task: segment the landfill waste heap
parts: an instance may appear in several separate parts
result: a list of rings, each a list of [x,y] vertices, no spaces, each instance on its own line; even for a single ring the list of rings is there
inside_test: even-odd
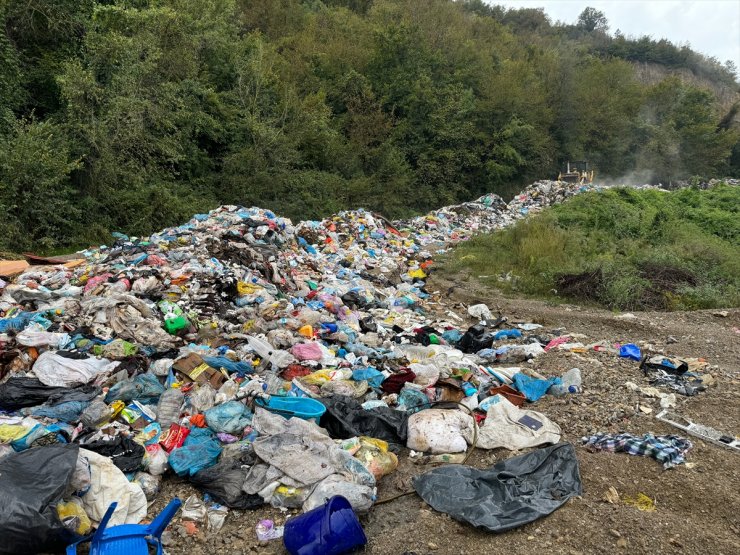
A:
[[[115,244],[87,250],[66,264],[36,265],[0,282],[0,490],[15,499],[0,509],[1,552],[33,552],[71,542],[98,525],[112,501],[118,504],[109,525],[141,522],[168,473],[184,477],[215,501],[207,514],[225,514],[226,508],[253,509],[265,504],[309,511],[337,494],[347,498],[356,512],[367,512],[377,500],[376,483],[398,466],[398,454],[450,455],[449,460],[464,462],[463,454],[472,447],[517,449],[555,444],[482,471],[462,465],[446,465],[416,479],[413,488],[432,506],[489,531],[504,531],[550,513],[582,490],[572,445],[560,442],[560,427],[543,415],[518,407],[544,394],[575,392],[581,380],[539,379],[509,366],[537,357],[554,338],[538,333],[536,323],[506,330],[483,305],[470,307],[468,315],[425,311],[425,281],[435,255],[477,233],[495,230],[593,186],[538,181],[508,203],[493,194],[405,221],[390,222],[365,210],[347,211],[321,221],[294,223],[265,209],[223,206],[188,222],[141,239],[114,233]],[[449,507],[450,492],[486,480],[489,499],[459,507]],[[525,488],[528,479],[549,484],[531,498],[510,499],[517,487],[496,480],[502,469]],[[468,330],[467,318],[482,322]]]

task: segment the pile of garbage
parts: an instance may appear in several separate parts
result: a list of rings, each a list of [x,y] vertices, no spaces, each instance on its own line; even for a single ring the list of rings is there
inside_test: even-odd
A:
[[[168,473],[184,477],[215,501],[210,507],[195,509],[223,515],[226,508],[251,509],[266,504],[309,511],[340,494],[358,512],[368,511],[377,500],[377,482],[395,470],[404,447],[414,456],[464,453],[473,447],[518,449],[553,444],[524,456],[537,458],[540,471],[529,477],[532,460],[510,460],[502,468],[526,487],[529,479],[549,482],[526,501],[517,500],[517,517],[500,513],[501,505],[488,508],[484,517],[464,507],[451,507],[450,514],[493,531],[505,530],[550,513],[581,490],[573,448],[560,442],[561,429],[544,415],[522,407],[546,394],[566,395],[578,392],[581,378],[577,368],[562,378],[547,378],[518,365],[569,341],[530,323],[510,326],[482,305],[470,307],[469,314],[437,313],[427,308],[426,279],[436,253],[479,232],[497,229],[590,187],[539,181],[507,204],[495,194],[398,223],[363,210],[343,212],[321,221],[294,223],[265,209],[224,206],[148,237],[130,237],[116,232],[114,244],[90,249],[65,262],[14,268],[12,279],[0,279],[0,487],[13,498],[0,512],[5,551],[32,552],[85,535],[100,522],[112,501],[118,505],[109,524],[139,523]],[[515,490],[495,480],[499,471],[474,471],[465,465],[417,479],[415,490],[435,507],[444,506],[445,488],[479,488],[483,479],[495,498],[508,503]],[[13,489],[10,483],[43,485]],[[31,542],[27,535],[30,528],[39,532]]]

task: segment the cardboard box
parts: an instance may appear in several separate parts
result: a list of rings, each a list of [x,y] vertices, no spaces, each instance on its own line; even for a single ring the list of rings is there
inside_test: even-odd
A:
[[[173,369],[179,374],[188,380],[200,384],[209,383],[216,390],[220,388],[226,380],[226,376],[219,371],[207,365],[199,355],[192,353],[184,357],[173,362]]]

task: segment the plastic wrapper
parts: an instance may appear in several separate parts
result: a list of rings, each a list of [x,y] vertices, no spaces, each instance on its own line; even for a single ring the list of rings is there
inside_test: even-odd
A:
[[[106,403],[110,403],[115,400],[121,400],[125,402],[136,400],[145,402],[157,400],[165,390],[154,374],[146,373],[137,376],[130,380],[124,380],[117,383],[109,389],[105,399]]]
[[[205,523],[207,520],[207,509],[203,501],[196,495],[191,495],[186,499],[181,508],[180,515],[183,521],[189,521],[201,524]]]
[[[321,419],[320,425],[327,430],[332,438],[345,439],[355,436],[367,436],[385,440],[391,443],[406,444],[408,414],[388,408],[380,407],[368,410],[363,409],[360,403],[354,399],[347,397],[335,396],[320,400],[328,409]]]
[[[145,451],[144,446],[127,437],[119,435],[110,440],[99,440],[83,445],[86,450],[98,453],[111,459],[116,466],[124,473],[134,472],[138,470],[141,466]]]
[[[201,413],[208,410],[214,406],[215,402],[216,391],[208,384],[198,386],[195,390],[191,391],[188,397],[188,401],[193,413]]]
[[[160,476],[165,473],[168,467],[168,454],[160,444],[153,444],[145,446],[146,453],[142,462],[145,469],[154,476]]]
[[[97,428],[108,422],[112,418],[113,412],[109,406],[101,400],[97,399],[91,402],[85,409],[81,415],[80,420],[86,428]]]
[[[408,435],[407,448],[417,451],[436,453],[453,453],[465,451],[473,439],[474,427],[474,422],[472,417],[458,410],[429,409],[410,415],[408,422]]]
[[[184,444],[185,440],[190,433],[190,429],[178,424],[172,424],[169,429],[160,436],[160,443],[166,452],[170,453],[175,449],[180,447]]]
[[[208,532],[213,533],[220,531],[224,524],[228,513],[228,508],[217,503],[212,503],[207,508],[207,528]]]
[[[155,500],[160,488],[160,477],[144,472],[137,472],[134,477],[133,482],[140,486],[146,497],[147,501],[151,502]]]
[[[360,444],[360,448],[352,455],[361,462],[373,475],[378,480],[394,471],[398,466],[399,462],[397,456],[393,453],[388,451],[388,446],[387,442],[373,438],[359,437]]]
[[[90,401],[99,394],[100,389],[90,386],[81,386],[74,388],[47,386],[36,378],[14,376],[7,379],[4,383],[0,384],[0,410],[13,411],[22,408],[36,406],[46,403],[50,406],[63,402],[76,401]]]
[[[184,393],[178,388],[169,388],[164,391],[160,397],[157,407],[157,421],[163,429],[168,429],[174,423],[178,422],[184,400]]]
[[[79,421],[83,412],[87,407],[89,403],[85,401],[69,401],[50,406],[41,406],[30,409],[30,413],[34,416],[47,418],[64,422],[71,423]]]

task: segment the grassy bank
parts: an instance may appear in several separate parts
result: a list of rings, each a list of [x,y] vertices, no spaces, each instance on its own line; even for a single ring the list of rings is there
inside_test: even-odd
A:
[[[598,304],[615,309],[657,309],[674,310],[740,306],[740,188],[722,185],[707,190],[685,189],[669,193],[652,190],[617,189],[583,194],[522,221],[508,229],[494,234],[480,236],[458,247],[442,261],[441,271],[449,273],[465,270],[506,292]]]

